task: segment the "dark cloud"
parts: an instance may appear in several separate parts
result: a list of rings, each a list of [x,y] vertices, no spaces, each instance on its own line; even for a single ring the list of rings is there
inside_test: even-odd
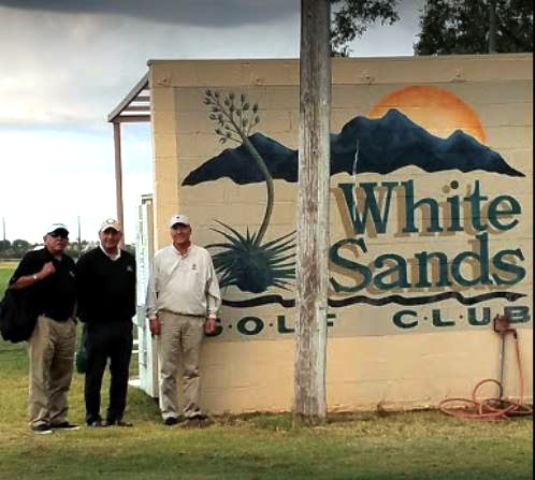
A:
[[[23,10],[48,11],[62,13],[85,13],[123,15],[165,23],[195,25],[205,27],[229,27],[262,23],[270,23],[299,13],[299,0],[0,0],[0,5]]]

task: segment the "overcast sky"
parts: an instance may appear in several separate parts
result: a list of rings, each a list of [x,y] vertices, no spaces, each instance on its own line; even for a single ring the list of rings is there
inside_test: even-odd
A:
[[[83,239],[95,240],[99,224],[105,219],[116,215],[113,141],[112,128],[105,118],[146,72],[148,59],[271,58],[298,58],[299,52],[300,0],[0,0],[0,62],[2,69],[0,80],[0,142],[1,161],[0,216],[4,219],[7,239],[23,238],[33,242],[39,242],[49,223],[60,221],[68,225],[75,240],[79,217]],[[152,192],[150,127],[146,124],[123,124],[123,177],[126,241],[134,242],[137,210],[141,194]],[[352,56],[412,56],[418,30],[418,12],[423,0],[404,0],[399,8],[401,21],[392,26],[375,26],[352,45]]]

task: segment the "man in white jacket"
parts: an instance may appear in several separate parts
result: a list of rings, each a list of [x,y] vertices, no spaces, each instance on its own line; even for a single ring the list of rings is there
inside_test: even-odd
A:
[[[184,376],[184,394],[185,400],[184,415],[188,424],[193,425],[200,424],[206,420],[206,415],[202,413],[200,406],[200,378],[199,363],[202,340],[205,332],[209,334],[215,332],[217,312],[221,304],[221,300],[218,282],[211,257],[207,250],[191,243],[191,226],[187,215],[176,214],[170,220],[169,225],[172,244],[158,251],[155,255],[147,293],[147,314],[151,334],[159,337],[160,392],[159,401],[164,425],[174,425],[178,423],[177,394],[176,379],[179,357],[182,361]]]

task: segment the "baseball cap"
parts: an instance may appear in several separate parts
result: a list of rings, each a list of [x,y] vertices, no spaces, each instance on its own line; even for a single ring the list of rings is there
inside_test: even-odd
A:
[[[110,228],[116,230],[117,232],[121,232],[122,230],[120,223],[115,219],[111,218],[108,218],[102,223],[100,227],[99,232],[100,233]]]
[[[69,233],[68,229],[65,224],[61,223],[54,223],[50,225],[49,225],[47,229],[46,234],[48,235],[56,233],[62,233],[68,235]]]
[[[185,215],[179,214],[172,216],[169,222],[169,226],[171,229],[174,225],[178,224],[182,224],[188,226],[190,226],[189,218]]]

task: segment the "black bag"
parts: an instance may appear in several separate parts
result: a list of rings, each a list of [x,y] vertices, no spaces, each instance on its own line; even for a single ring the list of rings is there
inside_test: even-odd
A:
[[[75,367],[77,372],[82,374],[87,372],[87,325],[84,326],[80,343],[78,350],[75,353]]]
[[[0,333],[3,339],[15,343],[28,340],[30,337],[35,327],[37,319],[37,314],[32,308],[27,296],[26,292],[12,289],[7,289],[0,304]]]

